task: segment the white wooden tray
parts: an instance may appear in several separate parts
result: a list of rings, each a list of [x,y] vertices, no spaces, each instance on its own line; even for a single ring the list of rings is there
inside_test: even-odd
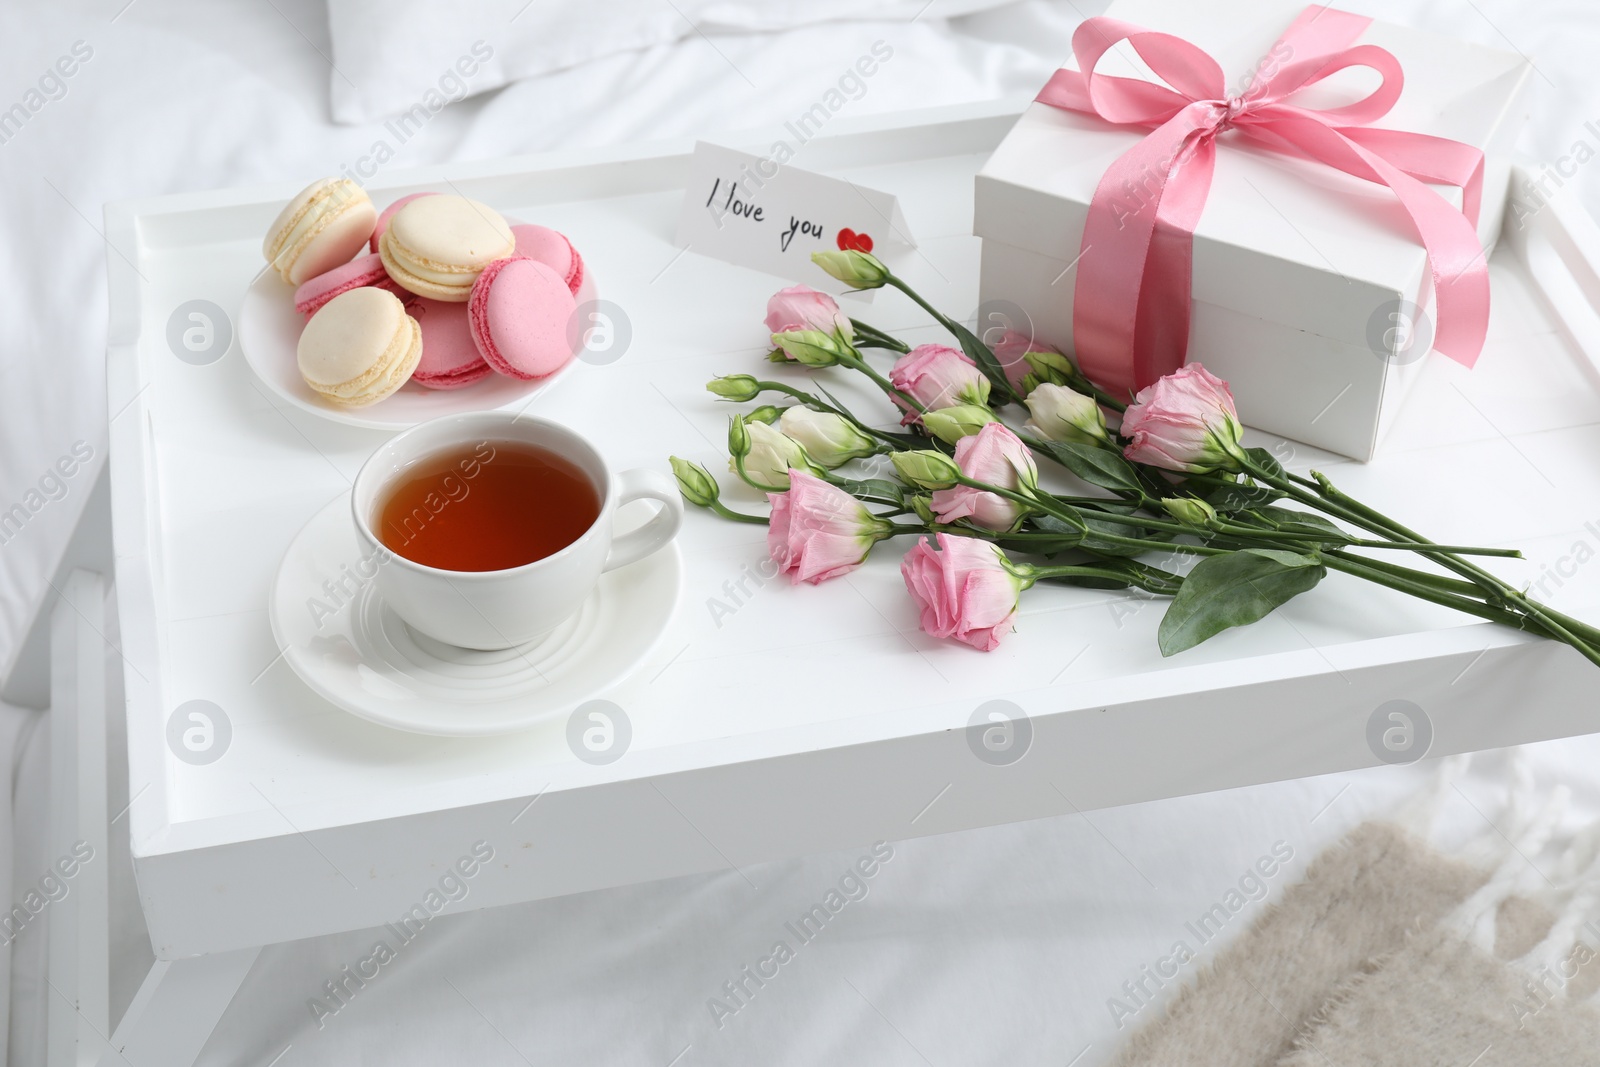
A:
[[[691,513],[682,537],[688,588],[672,635],[654,661],[608,695],[632,727],[628,751],[606,765],[577,759],[561,722],[509,738],[446,740],[402,734],[358,720],[316,697],[278,660],[266,617],[267,588],[285,546],[310,516],[342,492],[383,433],[333,424],[268,400],[235,349],[209,366],[180,361],[166,343],[168,319],[186,301],[208,299],[233,315],[259,265],[259,236],[293,188],[285,185],[111,205],[107,212],[112,297],[109,361],[114,523],[128,693],[133,852],[156,952],[165,959],[379,924],[405,912],[475,840],[496,850],[464,906],[480,907],[835,848],[1376,764],[1368,720],[1388,700],[1410,700],[1426,717],[1434,755],[1600,730],[1596,671],[1571,651],[1335,577],[1265,621],[1167,661],[1155,649],[1160,608],[1108,592],[1040,588],[1027,596],[1016,634],[990,655],[922,636],[888,545],[859,573],[814,589],[761,580],[762,530]],[[1496,300],[1489,347],[1475,372],[1434,356],[1381,460],[1365,466],[1254,434],[1296,471],[1318,466],[1351,491],[1445,542],[1520,545],[1530,558],[1503,568],[1565,609],[1600,621],[1600,565],[1574,563],[1600,549],[1600,406],[1595,371],[1517,257],[1533,235],[1571,315],[1600,291],[1581,249],[1586,221],[1556,205],[1504,241],[1492,264]],[[702,387],[718,372],[788,373],[763,362],[763,301],[783,281],[677,250],[671,242],[688,144],[385,172],[375,200],[442,184],[571,235],[631,324],[632,346],[615,362],[582,364],[531,409],[592,434],[616,467],[664,463],[673,452],[721,470],[727,412]],[[922,251],[906,273],[937,304],[964,315],[975,301],[978,244],[971,236],[971,176],[1020,106],[1006,103],[911,114],[863,125],[837,121],[794,162],[897,193]],[[1021,708],[1032,748],[1009,765],[977,757],[964,728],[980,706],[999,699]],[[221,708],[232,731],[222,758],[199,765],[177,757],[167,726],[176,708],[199,699]],[[851,311],[885,328],[938,336],[905,300],[885,294]],[[728,489],[735,506],[754,507],[754,494]]]

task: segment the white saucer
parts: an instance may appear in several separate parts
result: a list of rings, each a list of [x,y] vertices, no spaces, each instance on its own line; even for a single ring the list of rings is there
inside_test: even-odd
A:
[[[522,380],[494,373],[469,386],[451,390],[431,390],[411,381],[387,398],[366,407],[348,408],[332,404],[315,393],[301,378],[297,364],[297,345],[306,320],[294,307],[294,288],[271,270],[264,271],[246,291],[239,316],[238,339],[245,359],[256,376],[270,391],[295,406],[335,422],[387,430],[401,430],[436,417],[501,408],[518,401],[525,402],[547,389],[570,370],[575,359],[553,374],[534,380]],[[588,266],[576,297],[580,305],[595,299],[596,289]]]
[[[579,612],[549,635],[509,650],[485,652],[447,646],[410,630],[384,603],[371,580],[359,580],[361,551],[351,524],[348,496],[340,496],[313,517],[290,544],[276,574],[268,605],[273,636],[290,667],[315,692],[358,717],[403,731],[442,736],[478,736],[511,733],[563,714],[620,682],[651,654],[669,625],[682,591],[683,563],[675,543],[633,564],[605,574]]]

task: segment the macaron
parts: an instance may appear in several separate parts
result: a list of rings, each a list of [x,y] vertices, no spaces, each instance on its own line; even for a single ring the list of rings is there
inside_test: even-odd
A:
[[[334,297],[355,288],[374,286],[385,289],[398,295],[405,293],[388,275],[379,256],[375,254],[366,254],[310,279],[298,287],[294,295],[296,309],[308,318]]]
[[[438,301],[426,298],[413,298],[406,311],[419,323],[423,354],[412,375],[412,380],[431,389],[443,390],[459,388],[477,382],[491,373],[491,368],[478,350],[469,326],[468,303]]]
[[[305,188],[285,206],[269,229],[263,244],[263,253],[270,266],[286,281],[297,286],[308,280],[352,259],[367,242],[376,224],[377,211],[363,188],[348,179],[324,178]]]
[[[408,291],[424,297],[451,302],[466,302],[481,271],[494,261],[514,254],[515,246],[510,227],[498,213],[486,205],[465,197],[443,194],[419,197],[402,206],[391,218],[379,241],[379,252],[390,276]]]
[[[411,201],[419,198],[438,194],[431,191],[424,191],[419,193],[409,194],[392,202],[378,215],[373,233],[369,241],[369,250],[376,254],[379,250],[379,244],[382,233],[387,229],[388,225],[394,214]]]
[[[423,345],[418,322],[408,315],[400,298],[385,289],[370,286],[351,289],[332,298],[313,315],[300,335],[297,352],[299,370],[306,383],[321,397],[340,406],[354,407],[370,405],[394,393],[409,379],[421,359]]]
[[[584,278],[584,262],[566,236],[557,231],[537,224],[517,224],[510,227],[515,240],[515,254],[529,257],[545,264],[563,278],[572,293],[577,294]]]
[[[567,330],[577,305],[563,278],[545,264],[527,257],[516,256],[491,263],[480,275],[473,288],[468,307],[472,336],[485,361],[497,372],[524,380],[546,376],[563,367],[575,355]]]

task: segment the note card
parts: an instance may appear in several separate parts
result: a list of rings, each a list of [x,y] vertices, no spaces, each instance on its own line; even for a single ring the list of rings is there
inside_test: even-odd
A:
[[[852,249],[870,252],[893,268],[915,247],[895,196],[784,163],[700,141],[694,150],[676,237],[677,246],[837,294],[847,289],[810,261],[813,251]]]

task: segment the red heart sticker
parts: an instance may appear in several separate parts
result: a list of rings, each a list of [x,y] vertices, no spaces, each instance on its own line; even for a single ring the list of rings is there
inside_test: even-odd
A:
[[[865,233],[859,233],[849,228],[845,228],[840,230],[837,236],[837,245],[840,250],[855,250],[866,253],[870,253],[874,246],[871,237]]]

